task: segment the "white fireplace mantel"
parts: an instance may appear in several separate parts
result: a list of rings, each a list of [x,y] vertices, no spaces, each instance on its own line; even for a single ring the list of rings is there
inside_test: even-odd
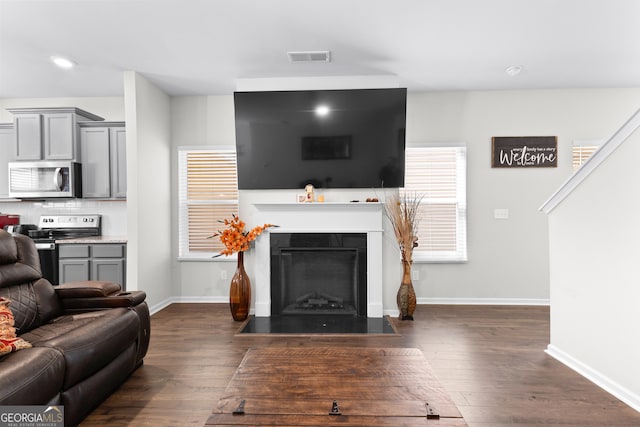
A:
[[[256,203],[252,205],[255,209],[252,216],[252,222],[256,224],[270,223],[279,226],[275,228],[270,228],[269,233],[305,233],[315,232],[338,233],[367,233],[367,317],[378,318],[383,317],[382,287],[382,253],[383,203],[354,202],[330,203]],[[255,284],[255,314],[258,318],[271,316],[270,247],[268,232],[261,238],[256,240],[254,264]]]

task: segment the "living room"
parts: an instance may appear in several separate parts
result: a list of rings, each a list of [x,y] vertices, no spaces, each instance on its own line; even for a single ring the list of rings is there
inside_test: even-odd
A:
[[[526,87],[526,80],[537,70],[531,69],[516,77],[505,75],[503,69],[511,63],[494,66],[506,83],[497,90],[450,86],[446,89],[408,90],[406,140],[407,146],[426,143],[461,143],[467,147],[467,235],[468,261],[455,263],[416,263],[414,284],[419,305],[427,307],[432,304],[463,305],[548,306],[551,298],[550,281],[549,227],[540,207],[572,174],[571,154],[574,143],[587,140],[608,140],[636,111],[640,85],[635,81],[623,86],[587,87],[578,83],[555,87]],[[75,106],[115,121],[120,120],[127,122],[129,189],[126,203],[115,203],[99,207],[114,218],[113,227],[128,237],[128,289],[145,291],[152,313],[160,313],[164,308],[181,303],[227,304],[230,279],[235,269],[235,259],[200,260],[179,259],[177,245],[179,235],[177,157],[178,147],[232,146],[235,140],[233,88],[221,93],[197,92],[174,94],[175,87],[164,88],[156,70],[120,72],[120,91],[110,94],[78,94],[72,90],[53,94],[45,91],[17,96],[0,96],[0,122],[9,122],[12,118],[5,108]],[[537,136],[552,135],[558,137],[558,164],[556,168],[500,169],[491,167],[491,138],[497,136]],[[243,80],[267,86],[269,90],[280,90],[303,85],[307,87],[404,85],[402,81],[381,67],[371,72],[345,76],[331,69],[333,76],[265,75]],[[385,314],[397,315],[396,293],[401,271],[393,241],[385,237],[383,269],[383,305]],[[81,211],[96,209],[96,205],[86,202],[47,206],[5,201],[0,204],[0,211],[16,211],[32,219],[42,209]],[[272,200],[290,201],[304,189],[298,191],[240,192],[240,213],[255,201]],[[337,190],[325,193],[327,201],[346,201],[381,195],[374,191],[353,192]],[[250,276],[255,273],[250,252],[246,268]],[[508,218],[496,218],[496,210],[508,212]]]

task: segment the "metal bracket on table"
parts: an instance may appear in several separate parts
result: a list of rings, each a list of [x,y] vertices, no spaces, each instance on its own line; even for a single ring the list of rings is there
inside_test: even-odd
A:
[[[426,406],[426,418],[429,419],[440,419],[440,416],[433,406],[431,406],[427,401]]]
[[[333,400],[331,411],[330,410],[329,415],[335,415],[333,416],[342,415],[338,405],[337,400]]]
[[[231,413],[234,415],[244,415],[245,413],[245,401],[243,398],[240,403],[238,407]]]

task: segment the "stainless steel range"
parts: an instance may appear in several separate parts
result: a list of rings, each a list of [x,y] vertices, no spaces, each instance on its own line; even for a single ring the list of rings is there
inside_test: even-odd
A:
[[[96,214],[86,215],[45,215],[41,216],[38,225],[40,229],[29,231],[29,235],[34,241],[39,254],[42,273],[43,277],[47,279],[54,285],[59,284],[58,265],[59,261],[58,246],[59,241],[84,237],[100,236],[102,228],[101,215]]]

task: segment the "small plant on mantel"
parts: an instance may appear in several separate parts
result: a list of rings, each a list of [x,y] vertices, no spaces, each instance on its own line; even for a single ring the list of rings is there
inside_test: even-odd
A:
[[[251,286],[249,278],[244,268],[244,252],[250,249],[250,244],[269,227],[277,227],[272,224],[266,224],[255,227],[248,231],[244,230],[246,225],[237,215],[233,214],[231,219],[226,219],[219,221],[224,224],[226,228],[213,234],[210,238],[219,237],[225,248],[218,254],[213,257],[226,256],[237,253],[237,268],[230,285],[230,309],[234,320],[239,321],[245,320],[248,316],[251,300]]]
[[[413,261],[413,249],[418,246],[417,228],[419,220],[418,212],[423,196],[415,194],[410,196],[405,193],[402,197],[397,194],[390,195],[386,198],[384,206],[386,215],[389,219],[392,225],[396,239],[401,253],[403,270],[403,275],[401,284],[397,294],[397,302],[400,313],[399,318],[402,320],[413,320],[413,315],[416,305],[416,296],[412,285],[411,276],[411,268]]]

